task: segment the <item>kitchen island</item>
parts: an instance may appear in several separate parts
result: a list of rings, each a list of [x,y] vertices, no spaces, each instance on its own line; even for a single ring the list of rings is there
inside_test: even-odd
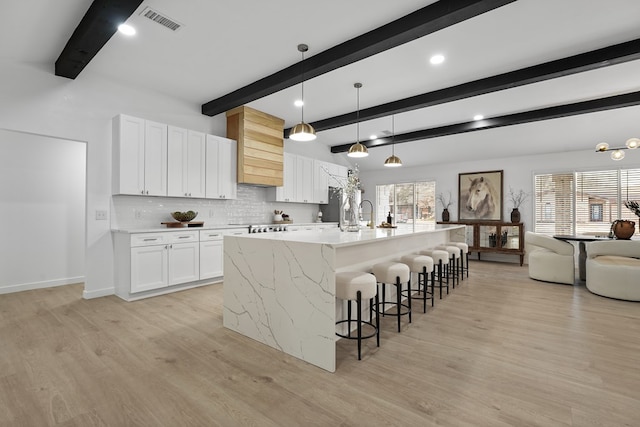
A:
[[[343,303],[337,304],[335,294],[335,273],[342,271],[368,271],[375,263],[397,259],[403,255],[449,241],[464,241],[465,229],[463,225],[434,225],[426,230],[416,232],[397,229],[363,229],[357,232],[342,232],[337,229],[228,236],[224,237],[224,301],[223,324],[227,328],[329,371],[335,372],[335,321],[342,313]]]

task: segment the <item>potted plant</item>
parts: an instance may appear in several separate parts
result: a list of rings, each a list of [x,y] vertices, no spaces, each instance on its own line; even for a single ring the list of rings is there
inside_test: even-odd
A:
[[[442,219],[443,222],[449,222],[450,218],[450,214],[448,210],[448,208],[453,202],[453,200],[451,192],[449,190],[448,197],[444,197],[446,196],[442,193],[439,193],[436,197],[437,201],[443,206]]]
[[[521,219],[519,208],[526,199],[528,198],[529,194],[525,192],[521,189],[516,192],[511,186],[509,189],[509,197],[511,201],[513,208],[511,214],[511,223],[519,223]]]

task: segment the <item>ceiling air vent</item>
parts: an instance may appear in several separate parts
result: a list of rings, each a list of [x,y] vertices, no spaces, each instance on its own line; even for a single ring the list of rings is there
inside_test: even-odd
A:
[[[156,11],[148,7],[141,12],[141,15],[173,31],[179,30],[183,25],[179,23]]]

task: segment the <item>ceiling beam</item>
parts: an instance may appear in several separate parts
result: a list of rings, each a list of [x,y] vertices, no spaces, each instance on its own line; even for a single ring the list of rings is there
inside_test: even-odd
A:
[[[435,32],[510,3],[517,0],[441,0],[373,30],[305,59],[303,63],[305,79],[310,79]],[[302,81],[301,64],[297,63],[232,92],[202,105],[202,113],[209,116],[214,116],[295,85]]]
[[[418,109],[424,108],[471,97],[534,83],[640,59],[640,38],[630,41],[556,60],[509,72],[414,96],[396,101],[360,110],[359,117],[360,122]],[[356,111],[310,123],[317,132],[356,123]],[[290,129],[285,129],[285,137],[288,137]]]
[[[68,78],[75,79],[113,35],[117,30],[118,25],[126,21],[144,0],[94,0],[86,13],[78,25],[55,63],[55,75]]]
[[[420,130],[402,134],[396,134],[394,138],[387,137],[361,143],[369,148],[416,141],[457,134],[541,121],[626,107],[640,105],[640,91],[625,94],[568,104],[527,111],[475,121],[460,123]],[[331,146],[331,153],[337,153],[346,152],[353,143]]]

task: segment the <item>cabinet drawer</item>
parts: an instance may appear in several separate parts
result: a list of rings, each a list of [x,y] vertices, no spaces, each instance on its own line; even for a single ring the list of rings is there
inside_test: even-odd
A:
[[[199,238],[201,242],[208,241],[218,240],[222,240],[224,236],[223,231],[224,230],[203,230],[199,231]]]
[[[199,231],[185,231],[183,232],[171,232],[167,233],[167,238],[169,243],[178,243],[195,242],[199,242]]]
[[[241,235],[248,234],[248,228],[242,228],[238,229],[227,229],[223,231],[223,234],[226,235]]]
[[[167,237],[167,233],[141,233],[139,234],[132,234],[130,238],[130,243],[131,247],[136,247],[156,245],[165,244],[169,242]]]

